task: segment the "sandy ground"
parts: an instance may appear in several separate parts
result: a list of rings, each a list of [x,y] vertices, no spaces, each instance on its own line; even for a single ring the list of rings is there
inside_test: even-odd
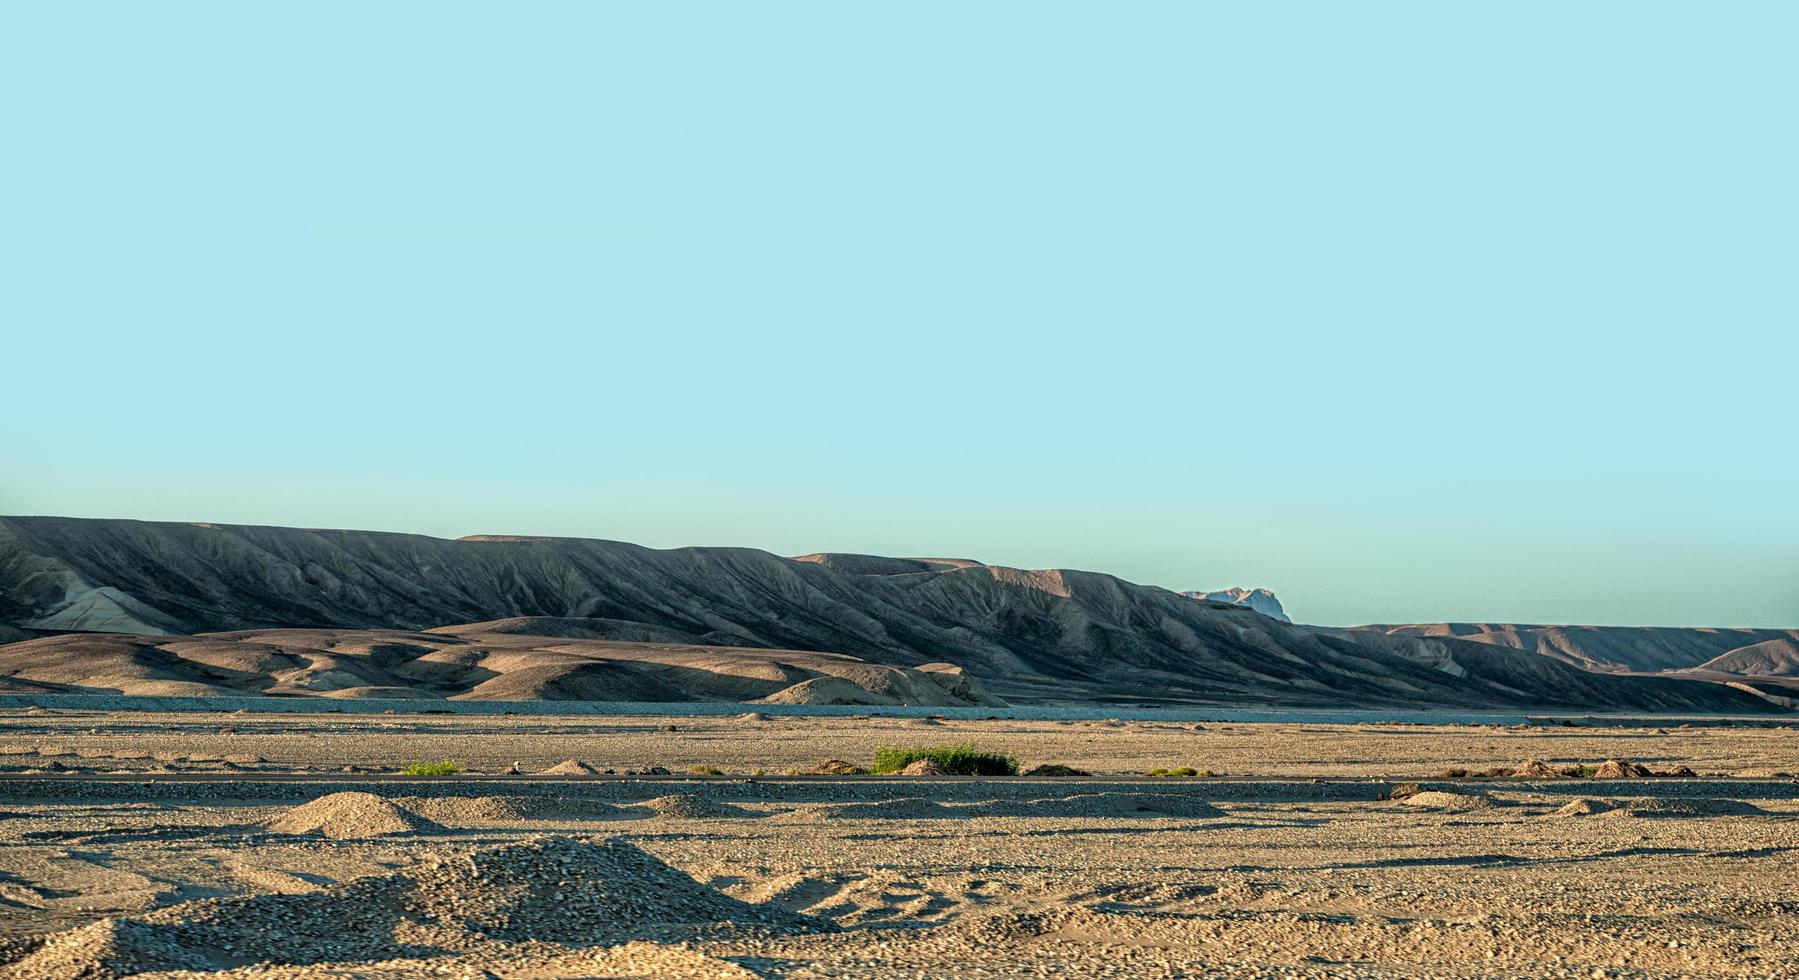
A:
[[[569,978],[583,977],[1306,976],[1799,976],[1799,782],[1799,731],[1755,729],[1504,729],[1458,726],[1189,725],[867,719],[748,719],[103,715],[33,712],[0,717],[0,977],[175,975]],[[963,741],[1094,772],[1094,779],[752,778],[833,758],[865,762],[878,744]],[[1446,779],[1433,772],[1540,761],[1595,764],[1610,757],[1697,770],[1703,779]],[[726,778],[566,779],[497,775],[516,764],[531,773],[571,758],[600,771],[714,765]],[[471,773],[445,779],[394,776],[407,762],[456,759]],[[1226,773],[1210,779],[1142,779],[1132,773],[1180,765]],[[1411,778],[1427,792],[1406,802],[1381,798]]]

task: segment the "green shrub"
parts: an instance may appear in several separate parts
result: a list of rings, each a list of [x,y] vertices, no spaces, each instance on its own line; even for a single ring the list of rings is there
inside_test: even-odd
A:
[[[463,769],[462,764],[447,759],[435,763],[415,762],[402,771],[402,775],[417,777],[438,777],[454,775]]]
[[[689,773],[694,775],[707,776],[719,776],[723,774],[721,769],[707,765],[701,764],[696,764],[689,767]]]
[[[1146,775],[1157,778],[1184,777],[1210,776],[1211,772],[1207,770],[1203,772],[1190,767],[1182,767],[1180,768],[1159,768],[1148,771]]]
[[[978,750],[971,742],[947,746],[918,746],[884,747],[877,749],[870,772],[876,774],[888,774],[898,772],[913,762],[929,758],[950,773],[965,775],[1016,775],[1020,769],[1017,760],[1008,755]]]

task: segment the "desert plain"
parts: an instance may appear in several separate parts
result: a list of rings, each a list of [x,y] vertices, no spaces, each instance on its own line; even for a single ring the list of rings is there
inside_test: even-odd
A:
[[[0,712],[0,977],[598,977],[1799,976],[1799,733],[1777,723],[1651,722],[1636,726],[1065,720],[786,716],[772,709],[719,717],[86,711],[35,707]],[[962,743],[1091,775],[994,777],[807,775],[827,759],[865,766],[878,746]],[[412,763],[449,761],[459,770],[444,776],[404,776]],[[1148,770],[1185,768],[1213,775],[1146,777]]]

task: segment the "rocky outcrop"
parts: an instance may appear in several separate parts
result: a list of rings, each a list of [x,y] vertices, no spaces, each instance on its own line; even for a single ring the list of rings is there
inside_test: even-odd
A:
[[[1264,615],[1282,622],[1292,622],[1273,592],[1265,588],[1231,588],[1217,591],[1190,591],[1182,594],[1195,599],[1246,606]]]

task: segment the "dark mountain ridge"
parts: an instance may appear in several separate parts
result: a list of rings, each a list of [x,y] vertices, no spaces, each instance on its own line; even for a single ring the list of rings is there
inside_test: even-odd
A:
[[[486,536],[457,540],[393,533],[38,517],[0,518],[0,623],[22,630],[186,634],[282,628],[420,630],[526,617],[587,621],[621,641],[836,653],[902,669],[949,661],[968,670],[995,694],[1011,699],[1328,706],[1356,705],[1749,711],[1781,710],[1765,699],[1717,683],[1594,674],[1536,654],[1455,638],[1313,628],[1277,622],[1246,607],[1203,601],[1089,571],[1015,569],[956,559],[904,559],[824,554],[791,559],[747,548],[654,549],[604,540]]]

